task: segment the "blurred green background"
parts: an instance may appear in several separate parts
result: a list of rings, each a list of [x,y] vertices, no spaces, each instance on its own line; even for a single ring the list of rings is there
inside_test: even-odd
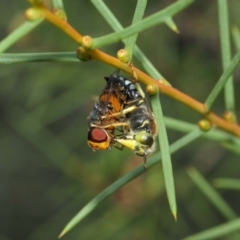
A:
[[[35,240],[56,239],[64,226],[84,205],[110,184],[142,162],[141,158],[133,155],[129,150],[120,151],[116,150],[94,152],[87,146],[86,139],[88,127],[86,119],[92,108],[95,99],[100,93],[105,83],[103,77],[112,73],[115,69],[95,61],[84,63],[28,63],[0,65],[0,109],[1,113],[0,124],[0,240],[22,239]],[[217,177],[240,178],[240,165],[239,156],[227,151],[215,142],[201,138],[172,156],[175,180],[178,209],[178,222],[174,221],[169,209],[160,164],[147,171],[145,179],[141,176],[124,187],[102,204],[67,235],[62,239],[117,239],[132,240],[179,239],[227,221],[197,188],[186,173],[186,168],[191,165],[197,168],[210,182]],[[222,72],[218,22],[217,1],[197,1],[174,18],[181,34],[175,34],[164,25],[159,25],[139,34],[138,45],[161,73],[176,88],[202,102],[206,99]],[[18,42],[6,52],[19,53],[75,51],[78,46],[69,38],[53,26],[45,22]],[[65,1],[65,9],[70,23],[84,35],[99,36],[112,32],[90,1]],[[29,6],[28,1],[0,0],[0,34],[1,40],[24,21],[24,12]],[[162,96],[163,110],[166,116],[194,123],[201,119],[200,115],[166,96]],[[125,27],[130,25],[137,1],[106,0],[105,2]],[[240,213],[240,194],[236,191],[219,191],[236,213]],[[230,24],[240,26],[240,1],[232,0],[229,3]],[[148,0],[145,17],[175,2],[170,0]],[[119,49],[123,47],[122,42],[102,48],[114,57]],[[224,110],[221,96],[214,106],[214,111],[221,115]],[[183,134],[168,130],[170,144]],[[239,71],[235,71],[235,89],[240,88]],[[239,117],[239,94],[236,90],[237,113]],[[134,61],[135,65],[141,68],[141,63]],[[233,55],[236,51],[233,45],[232,49]],[[220,239],[232,239],[229,237]]]

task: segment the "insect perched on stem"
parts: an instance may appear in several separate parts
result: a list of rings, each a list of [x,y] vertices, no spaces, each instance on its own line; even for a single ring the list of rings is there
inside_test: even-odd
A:
[[[154,144],[157,133],[157,128],[155,119],[151,111],[143,91],[138,83],[130,81],[130,80],[115,74],[113,74],[108,77],[105,77],[107,84],[100,95],[98,100],[94,105],[93,109],[90,114],[89,119],[88,145],[94,150],[109,150],[113,147],[120,149],[126,147],[132,150],[136,154],[144,157],[144,162],[146,162],[146,156],[153,152],[155,144]]]

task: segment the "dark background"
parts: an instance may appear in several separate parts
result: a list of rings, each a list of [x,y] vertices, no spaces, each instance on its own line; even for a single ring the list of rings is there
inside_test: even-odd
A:
[[[115,69],[96,61],[81,63],[24,63],[4,65],[0,66],[0,201],[0,240],[23,239],[33,240],[48,239],[56,239],[64,226],[84,205],[110,184],[142,162],[141,158],[133,155],[128,149],[94,152],[87,146],[86,139],[88,127],[86,119],[92,108],[94,101],[105,84],[103,77],[112,73]],[[178,222],[174,221],[169,209],[160,164],[147,171],[145,178],[139,177],[121,189],[102,204],[67,235],[63,239],[154,239],[179,239],[225,222],[226,220],[194,185],[184,170],[190,165],[195,167],[210,181],[217,177],[240,178],[240,164],[239,157],[221,147],[218,143],[204,139],[199,139],[172,156],[178,205]],[[197,1],[174,18],[180,32],[179,36],[162,24],[140,33],[137,44],[165,78],[169,80],[174,87],[202,102],[206,99],[222,72],[221,55],[219,43],[219,35],[217,1]],[[45,21],[6,52],[16,53],[75,51],[78,46],[60,31]],[[89,1],[64,1],[69,22],[82,34],[97,37],[113,32]],[[0,0],[0,34],[1,40],[24,21],[24,10],[30,7],[27,1]],[[194,123],[201,119],[200,115],[166,96],[162,96],[163,110],[166,116]],[[117,17],[124,27],[130,25],[137,1],[106,0],[105,2]],[[149,0],[145,17],[175,2],[169,0]],[[221,191],[222,195],[236,212],[240,212],[239,202],[240,198],[239,192],[229,191]],[[230,25],[240,25],[239,9],[240,1],[233,0],[229,2]],[[123,45],[121,42],[101,49],[114,56]],[[214,111],[221,115],[224,111],[222,94],[214,106]],[[183,135],[168,129],[170,144]],[[240,89],[239,70],[235,74],[235,89]],[[236,103],[239,115],[239,95],[236,90]],[[232,44],[232,53],[236,54],[236,48]],[[135,65],[141,68],[140,62],[134,61]]]

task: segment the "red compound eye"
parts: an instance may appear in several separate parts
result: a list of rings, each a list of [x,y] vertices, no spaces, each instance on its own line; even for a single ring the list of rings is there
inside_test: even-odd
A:
[[[94,142],[99,143],[106,142],[108,139],[107,132],[106,134],[105,130],[98,128],[93,128],[89,130],[88,135],[88,140]]]

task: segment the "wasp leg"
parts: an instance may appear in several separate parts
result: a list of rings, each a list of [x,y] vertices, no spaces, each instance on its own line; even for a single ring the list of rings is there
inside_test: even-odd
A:
[[[126,122],[116,122],[118,123],[114,123],[106,125],[99,125],[91,124],[91,127],[95,127],[105,129],[115,127],[117,127],[122,126],[120,127],[124,126],[128,126],[130,125]]]
[[[146,171],[147,166],[146,163],[146,159],[147,161],[146,156],[145,154],[143,157],[144,166],[143,167],[143,179],[145,179]]]
[[[119,112],[113,113],[106,115],[101,116],[101,120],[105,119],[112,118],[120,116],[123,116],[127,114],[136,110],[139,106],[145,102],[145,100],[143,99],[139,99],[131,101],[125,104],[134,104],[132,103],[137,102],[137,104],[135,105],[129,106],[131,107],[126,107],[126,108]]]
[[[135,103],[136,101],[137,103],[136,102],[136,106],[139,106],[144,103],[145,99],[144,101],[144,98],[140,99],[136,99],[128,102],[126,103],[129,104],[129,105]],[[138,101],[139,102],[137,102],[137,101]]]
[[[107,118],[111,118],[123,115],[127,115],[126,114],[136,110],[137,108],[137,106],[133,106],[126,108],[121,111],[122,112],[113,113],[109,115],[105,116],[101,116],[101,118],[102,120]]]
[[[134,80],[131,82],[135,83],[138,82],[138,77],[134,68],[134,67],[132,60],[129,64],[130,69],[131,68]]]
[[[116,145],[112,145],[119,150],[121,150],[121,152],[124,148],[124,146],[122,145],[120,146]]]
[[[144,167],[144,171],[146,171],[147,165],[146,166],[147,159],[145,153],[143,157]]]

